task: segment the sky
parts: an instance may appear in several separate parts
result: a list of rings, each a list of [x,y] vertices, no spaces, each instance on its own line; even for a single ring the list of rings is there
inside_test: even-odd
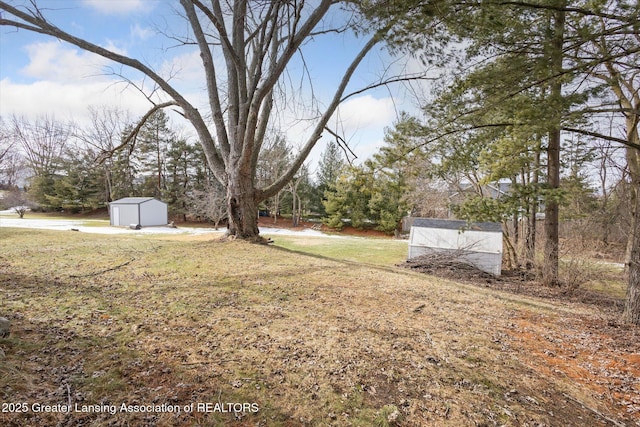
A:
[[[123,73],[132,81],[150,90],[151,84],[138,73],[131,72],[96,55],[88,53],[56,39],[8,27],[0,27],[0,117],[15,115],[32,119],[46,114],[62,121],[73,120],[81,125],[89,123],[89,108],[116,107],[138,118],[148,111],[150,104],[138,90],[126,84],[115,73]],[[154,0],[39,0],[45,15],[52,22],[68,32],[120,53],[140,59],[165,75],[175,74],[172,83],[194,104],[206,108],[206,92],[198,52],[192,47],[178,46],[175,41],[167,38],[163,33],[186,34],[187,24],[175,13],[180,7],[177,2]],[[346,100],[329,125],[344,136],[360,161],[370,157],[383,143],[384,129],[393,125],[400,112],[414,108],[412,101],[393,89],[379,88]],[[314,93],[320,104],[328,102],[344,70],[364,41],[349,34],[334,34],[325,39],[314,39],[304,46],[306,66],[312,76]],[[366,58],[354,77],[350,89],[356,90],[368,85],[380,77],[391,60],[384,49],[377,49]],[[309,121],[299,121],[308,111],[297,107],[293,97],[288,110],[276,124],[294,146],[302,144]],[[302,62],[298,58],[291,64],[289,77],[291,93],[297,93],[300,99],[308,99],[312,87],[307,82],[299,88]],[[173,114],[172,127],[180,129],[184,135],[194,134],[188,122]],[[330,137],[326,133],[312,154],[310,162],[315,163]],[[405,66],[406,62],[398,61],[391,68]],[[12,0],[15,5],[24,0]]]

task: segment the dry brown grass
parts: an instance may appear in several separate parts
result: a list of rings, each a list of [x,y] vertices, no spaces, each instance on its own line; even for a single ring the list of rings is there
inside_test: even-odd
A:
[[[637,329],[618,324],[588,306],[523,297],[401,270],[307,256],[278,248],[235,242],[166,240],[24,230],[0,229],[0,314],[13,320],[13,334],[0,342],[5,357],[0,360],[0,401],[52,404],[139,404],[256,403],[258,412],[128,413],[0,413],[1,426],[53,425],[68,426],[146,425],[381,426],[551,425],[578,426],[632,425],[640,420],[640,382],[632,364],[640,349]],[[591,375],[576,382],[569,350]],[[612,340],[613,328],[636,340]],[[613,325],[595,335],[592,328]]]

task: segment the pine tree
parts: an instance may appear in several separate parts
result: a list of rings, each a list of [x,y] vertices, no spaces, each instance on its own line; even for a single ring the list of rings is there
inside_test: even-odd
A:
[[[169,118],[163,110],[159,110],[152,115],[146,122],[138,134],[135,153],[140,165],[139,173],[143,176],[142,192],[147,196],[153,196],[161,199],[167,189],[167,173],[166,169],[167,165],[167,155],[169,148],[174,141],[175,137],[168,124]]]
[[[325,200],[325,193],[335,187],[342,172],[345,170],[346,162],[338,145],[335,141],[330,140],[324,150],[318,163],[318,170],[316,174],[316,184],[313,196],[313,203],[320,215],[323,216],[327,214],[323,200]]]

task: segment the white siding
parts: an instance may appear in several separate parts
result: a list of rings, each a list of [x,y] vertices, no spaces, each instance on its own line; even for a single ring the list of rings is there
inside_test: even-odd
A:
[[[150,200],[140,204],[140,226],[154,226],[167,225],[168,223],[167,204],[155,199]]]
[[[111,202],[111,225],[118,226],[122,226],[139,225],[143,227],[148,226],[162,226],[168,224],[167,204],[156,199],[146,197],[130,197]]]
[[[454,255],[460,260],[473,265],[483,271],[496,275],[501,275],[502,248],[502,232],[490,231],[462,230],[447,228],[437,228],[437,224],[427,227],[411,226],[409,249],[409,259],[436,252]]]
[[[112,217],[111,221],[111,225],[128,226],[132,224],[138,224],[139,218],[138,209],[138,205],[134,204],[118,204],[114,206],[112,205],[111,213]],[[118,215],[117,219],[112,216]],[[115,206],[118,209],[114,209]]]

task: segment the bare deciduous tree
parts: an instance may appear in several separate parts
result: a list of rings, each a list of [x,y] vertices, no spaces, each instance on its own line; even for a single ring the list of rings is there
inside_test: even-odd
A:
[[[20,118],[16,116],[12,116],[11,121],[11,130],[14,140],[20,145],[25,156],[29,167],[34,176],[49,175],[55,174],[60,169],[60,161],[67,145],[71,134],[71,127],[58,121],[54,118],[50,116],[41,116],[32,121],[25,118]]]
[[[8,188],[11,188],[16,186],[23,167],[23,160],[8,124],[0,117],[0,184]]]
[[[207,219],[214,223],[214,228],[217,230],[221,221],[225,219],[227,214],[226,205],[226,191],[218,182],[213,182],[206,186],[204,190],[194,190],[190,198],[190,212],[196,215]]]
[[[75,136],[86,145],[87,149],[99,154],[112,152],[122,141],[122,137],[126,125],[131,122],[126,113],[120,110],[103,106],[99,107],[89,107],[90,121],[88,125],[77,130]],[[101,164],[104,175],[105,193],[105,202],[108,203],[112,201],[113,189],[113,177],[114,163],[112,157],[105,157]]]
[[[7,206],[19,216],[19,218],[23,218],[26,213],[33,205],[24,192],[18,189],[15,189],[6,195],[2,201]]]
[[[274,182],[289,168],[291,161],[291,154],[292,148],[287,142],[283,135],[277,134],[273,137],[269,137],[265,138],[262,151],[259,156],[257,165],[256,176],[256,182],[258,186],[266,187]],[[268,200],[265,201],[268,209],[273,217],[275,225],[280,213],[280,204],[283,190],[280,190]]]
[[[347,86],[357,67],[367,54],[380,40],[379,33],[370,36],[345,70],[325,108],[317,114],[309,135],[288,169],[270,185],[260,188],[255,183],[256,164],[274,110],[276,90],[288,71],[292,58],[304,50],[305,41],[334,31],[346,31],[347,24],[333,28],[323,20],[330,11],[339,10],[343,17],[350,13],[346,9],[350,3],[326,0],[311,3],[302,1],[277,1],[253,2],[246,0],[223,1],[180,0],[184,17],[188,22],[190,30],[189,36],[180,38],[185,45],[194,45],[198,47],[206,80],[209,108],[208,114],[199,110],[172,83],[172,79],[162,76],[139,59],[126,56],[71,34],[48,20],[43,9],[34,1],[19,7],[0,0],[0,9],[3,13],[0,24],[51,36],[140,72],[153,81],[171,100],[165,102],[155,103],[145,118],[161,108],[177,106],[182,114],[193,126],[197,133],[209,166],[217,179],[227,190],[227,206],[230,234],[240,238],[257,239],[259,234],[257,224],[258,204],[282,190],[293,177],[306,159],[341,102],[350,96],[345,94]],[[212,127],[206,122],[210,116]]]
[[[13,142],[10,137],[10,133],[7,127],[0,116],[0,167],[2,166],[9,153],[13,146]]]

